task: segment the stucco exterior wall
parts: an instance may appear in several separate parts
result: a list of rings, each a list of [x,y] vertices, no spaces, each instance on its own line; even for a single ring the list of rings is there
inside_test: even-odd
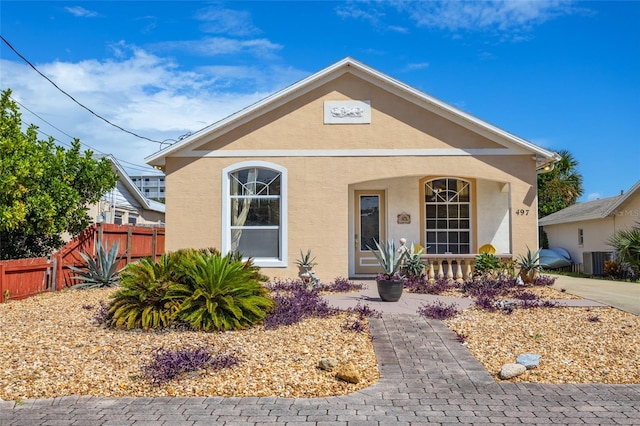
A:
[[[222,170],[234,164],[252,160],[272,163],[286,169],[288,178],[287,267],[264,270],[268,276],[288,278],[298,275],[294,262],[301,252],[310,249],[317,260],[316,273],[323,281],[350,274],[354,243],[354,189],[376,189],[385,191],[387,202],[387,237],[398,240],[401,236],[424,245],[421,221],[420,179],[446,177],[467,179],[474,182],[474,218],[472,252],[481,244],[492,243],[500,252],[525,253],[528,247],[537,247],[537,207],[535,162],[531,153],[508,142],[502,145],[403,98],[348,73],[307,93],[291,99],[273,110],[243,121],[232,129],[218,128],[204,140],[194,143],[194,157],[167,157],[165,161],[166,185],[166,247],[169,251],[190,247],[222,247]],[[333,101],[350,100],[371,101],[371,120],[369,124],[323,124],[323,104],[325,100]],[[400,213],[409,213],[413,219],[409,225],[397,225],[396,217]],[[375,154],[370,150],[394,150]]]
[[[493,180],[496,188],[501,188],[494,182],[511,182],[510,211],[529,209],[529,215],[511,216],[513,254],[525,253],[527,247],[537,247],[537,227],[535,189],[535,174],[527,171],[533,168],[531,156],[499,157],[454,157],[413,158],[409,157],[385,158],[380,157],[314,158],[259,158],[286,168],[288,175],[288,268],[274,268],[266,272],[269,276],[294,277],[297,273],[294,262],[301,250],[311,249],[319,264],[315,269],[319,277],[326,279],[349,275],[349,261],[353,244],[353,218],[352,188],[368,187],[387,190],[388,237],[397,239],[403,236],[411,240],[409,233],[420,235],[418,180],[425,175]],[[221,210],[221,169],[247,159],[227,158],[171,159],[167,163],[166,249],[170,251],[190,247],[220,247],[222,237]],[[403,226],[394,223],[397,214],[405,211],[417,219],[405,230]],[[491,212],[478,214],[479,220],[494,220]],[[479,193],[484,196],[490,192],[483,183]],[[502,217],[498,228],[504,232],[506,218]],[[504,203],[504,195],[493,195],[490,200],[501,199]],[[493,201],[483,201],[478,204],[485,207]],[[481,223],[477,223],[477,231],[487,227]],[[479,246],[475,240],[474,251]],[[510,174],[499,167],[507,168]]]

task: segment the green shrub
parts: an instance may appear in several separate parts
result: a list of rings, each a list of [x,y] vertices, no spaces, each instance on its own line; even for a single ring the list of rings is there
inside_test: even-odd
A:
[[[196,330],[210,331],[219,330],[234,330],[248,327],[262,321],[274,304],[273,300],[268,297],[268,290],[260,283],[267,280],[250,261],[243,262],[238,254],[232,253],[222,256],[218,251],[200,250],[190,252],[182,258],[179,266],[180,282],[170,283],[166,298],[176,303],[175,319],[186,323]]]
[[[176,308],[176,303],[165,298],[170,285],[176,278],[179,264],[178,260],[180,254],[163,254],[157,263],[150,258],[145,258],[136,263],[129,264],[121,274],[120,283],[120,289],[112,296],[107,323],[116,327],[135,328],[160,328],[168,326],[172,315]]]
[[[615,248],[617,260],[620,264],[622,270],[624,270],[624,275],[631,280],[637,280],[640,276],[640,222],[637,222],[636,225],[630,228],[617,231],[609,240],[609,244]]]

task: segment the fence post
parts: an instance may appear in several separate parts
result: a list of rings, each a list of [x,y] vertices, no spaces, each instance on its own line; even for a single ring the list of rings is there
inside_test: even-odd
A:
[[[152,255],[155,262],[157,259],[157,228],[155,227],[153,228],[152,241]]]
[[[130,224],[127,229],[127,244],[126,242],[127,249],[126,254],[127,252],[127,264],[131,263],[132,240],[133,232],[133,228]]]
[[[5,290],[5,280],[6,282],[5,275],[5,265],[2,263],[0,263],[0,302],[4,303],[6,301],[4,292]]]
[[[62,273],[62,257],[60,256],[56,256],[55,259],[55,276],[56,276],[54,284],[54,291],[58,288],[64,288],[64,277]]]
[[[58,258],[59,257],[55,256],[53,258],[53,262],[51,280],[51,291],[54,292],[56,291],[57,284],[56,282],[58,274],[57,271]]]

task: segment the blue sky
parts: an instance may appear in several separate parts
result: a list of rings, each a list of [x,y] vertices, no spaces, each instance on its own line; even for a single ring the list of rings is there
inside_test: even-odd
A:
[[[640,179],[640,2],[496,1],[272,2],[126,1],[1,1],[0,6],[0,33],[13,47],[0,43],[0,89],[12,88],[14,100],[19,101],[24,122],[39,125],[42,139],[49,134],[65,145],[75,136],[95,151],[113,154],[132,174],[150,171],[143,158],[157,151],[161,144],[147,140],[172,142],[189,132],[194,132],[348,56],[529,141],[552,150],[569,150],[579,162],[585,190],[582,201],[620,194]],[[16,51],[86,108],[78,105],[29,66]]]

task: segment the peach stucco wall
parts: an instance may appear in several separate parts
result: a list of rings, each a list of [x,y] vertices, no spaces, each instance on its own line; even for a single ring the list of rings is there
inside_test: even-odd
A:
[[[368,149],[488,149],[509,151],[505,147],[350,75],[345,75],[328,85],[322,86],[197,147],[202,152],[213,151],[209,157],[188,158],[166,157],[166,246],[169,251],[189,247],[221,247],[222,168],[248,160],[269,162],[285,168],[288,175],[288,267],[264,270],[271,277],[294,277],[297,273],[294,262],[301,250],[311,249],[317,260],[316,272],[323,280],[349,276],[353,243],[353,191],[359,187],[386,190],[388,200],[387,211],[389,238],[398,238],[408,231],[421,239],[419,180],[425,177],[454,177],[474,180],[477,205],[474,250],[490,239],[505,250],[517,255],[537,246],[537,208],[535,163],[532,154],[511,150],[512,155],[452,156],[433,155],[423,152],[417,156],[368,156],[357,151]],[[323,124],[323,101],[348,99],[371,101],[371,124],[329,125]],[[404,210],[414,216],[413,227],[398,228],[395,216]],[[253,150],[279,150],[277,156],[251,156]],[[216,158],[216,151],[232,153],[231,157]],[[317,150],[312,156],[301,156],[304,150]],[[514,215],[515,210],[524,210],[529,214]],[[335,150],[350,150],[337,155]],[[285,155],[288,150],[296,156]]]
[[[471,157],[444,158],[440,157],[418,159],[409,157],[387,158],[374,157],[324,158],[259,158],[286,168],[288,173],[288,224],[289,268],[272,270],[266,273],[272,276],[293,277],[298,272],[292,265],[300,250],[311,248],[318,261],[317,274],[326,278],[349,275],[349,252],[353,241],[351,229],[350,186],[366,181],[377,181],[380,189],[390,190],[390,183],[399,176],[408,176],[417,183],[422,175],[471,178],[511,183],[511,212],[519,209],[530,210],[529,215],[511,216],[513,254],[524,253],[527,247],[537,247],[536,206],[531,181],[535,182],[535,172],[525,172],[533,168],[529,155],[514,158],[500,157],[478,159]],[[168,250],[189,247],[221,247],[221,169],[240,161],[234,158],[201,158],[197,159],[170,159],[167,164],[167,178],[166,245]],[[393,195],[389,194],[388,217],[390,238],[403,236],[391,225],[397,211],[408,210],[418,211],[420,202],[419,193],[413,190],[413,197],[402,196],[404,200],[413,199],[413,204],[392,205]],[[512,175],[496,167],[506,161]],[[477,223],[478,229],[482,230],[483,224]],[[499,217],[501,224],[505,218]]]

